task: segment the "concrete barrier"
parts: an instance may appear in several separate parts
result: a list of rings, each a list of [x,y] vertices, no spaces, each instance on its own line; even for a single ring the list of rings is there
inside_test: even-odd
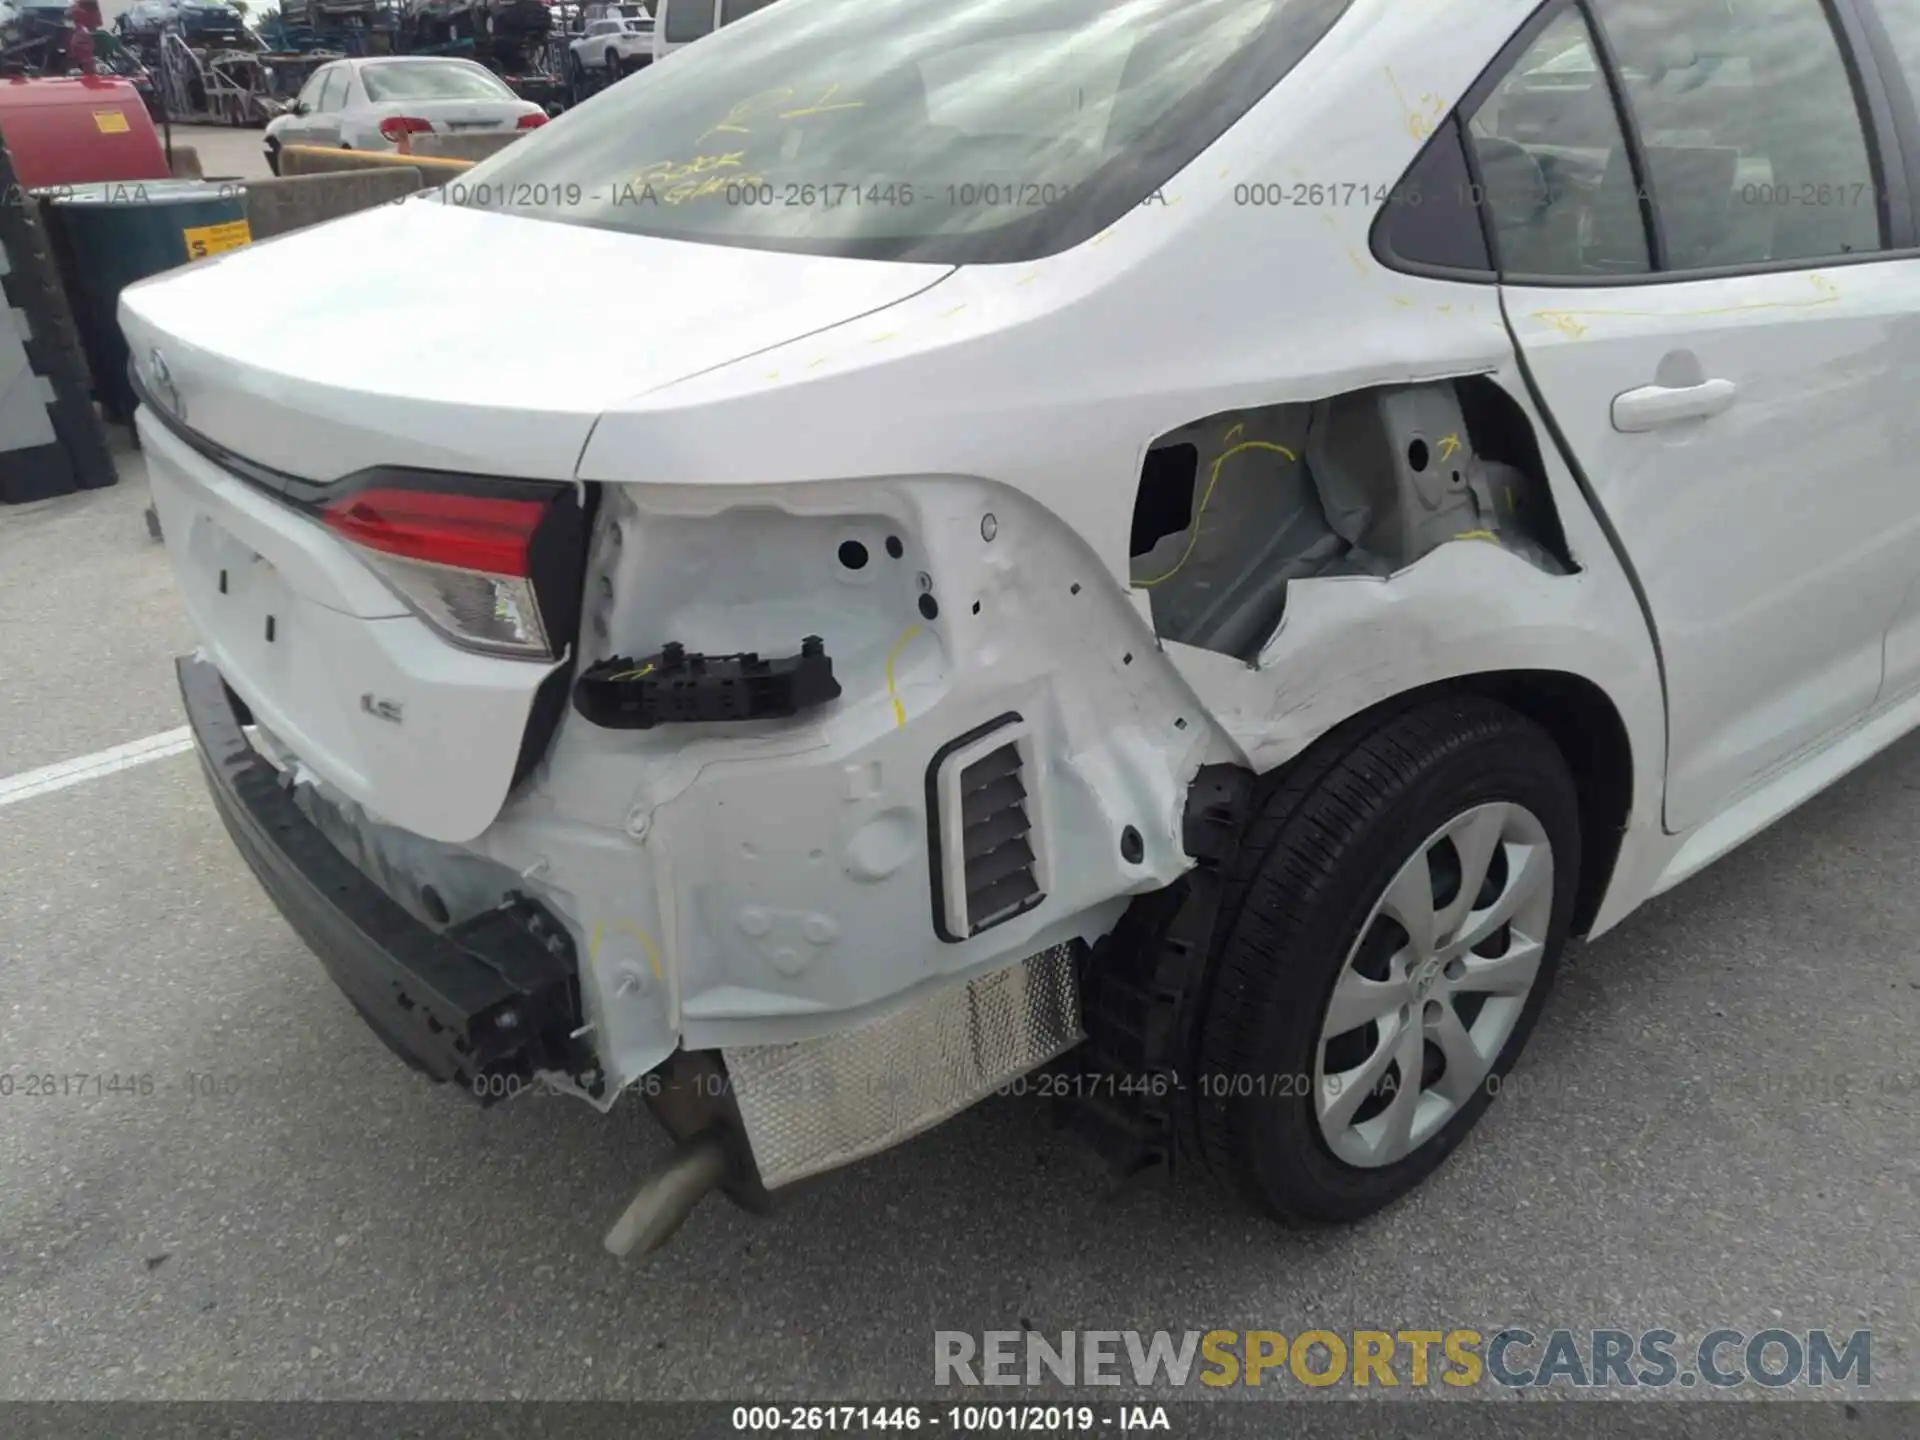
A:
[[[428,184],[436,184],[447,178],[472,168],[472,160],[318,147],[286,146],[280,151],[280,172],[284,176],[395,168],[413,168],[422,174]]]
[[[420,168],[411,165],[284,176],[247,182],[246,195],[249,228],[254,239],[261,240],[404,198],[425,187]]]

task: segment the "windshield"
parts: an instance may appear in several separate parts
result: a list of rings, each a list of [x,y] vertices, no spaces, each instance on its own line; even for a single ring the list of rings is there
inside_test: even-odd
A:
[[[1083,242],[1144,201],[1232,125],[1326,34],[1349,0],[830,0],[782,0],[596,97],[447,186],[446,200],[556,222],[693,241],[865,258],[971,263],[1030,260]]]
[[[362,81],[369,98],[373,102],[449,99],[490,99],[513,98],[512,93],[504,84],[479,67],[458,62],[426,60],[399,64],[368,65],[361,69]]]

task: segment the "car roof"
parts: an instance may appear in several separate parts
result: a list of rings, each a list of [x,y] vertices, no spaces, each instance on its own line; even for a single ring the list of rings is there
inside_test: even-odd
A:
[[[485,70],[478,62],[463,56],[416,56],[385,56],[353,57],[348,62],[358,67],[404,65],[426,63],[452,63],[463,64]]]

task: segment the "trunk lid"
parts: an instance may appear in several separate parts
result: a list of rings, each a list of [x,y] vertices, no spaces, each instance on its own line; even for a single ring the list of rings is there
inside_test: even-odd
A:
[[[429,122],[437,134],[476,133],[513,129],[521,115],[527,113],[527,103],[509,98],[495,100],[456,99],[385,102],[375,108],[375,113],[383,117],[413,117]]]
[[[125,291],[121,314],[137,373],[155,399],[139,416],[163,537],[201,644],[231,686],[316,776],[395,825],[433,839],[463,843],[487,828],[507,798],[530,733],[537,751],[552,720],[535,702],[555,665],[461,650],[421,621],[346,541],[283,496],[323,503],[331,482],[378,465],[569,483],[597,416],[621,400],[891,304],[937,282],[949,269],[776,254],[645,239],[416,201],[382,208],[206,260]],[[576,606],[585,573],[581,573],[558,582]],[[645,275],[645,291],[615,279]]]
[[[136,368],[160,350],[188,427],[241,457],[303,479],[326,482],[379,463],[533,479],[570,479],[597,415],[624,399],[888,306],[936,283],[951,267],[784,254],[634,236],[465,208],[428,196],[377,208],[230,252],[128,287],[119,312]],[[644,276],[645,290],[614,281]]]

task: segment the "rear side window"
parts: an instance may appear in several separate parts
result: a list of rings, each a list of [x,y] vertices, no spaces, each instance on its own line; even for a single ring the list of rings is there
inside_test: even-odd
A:
[[[664,31],[666,42],[675,44],[688,42],[708,36],[714,29],[714,0],[668,0]]]
[[[1512,277],[1580,279],[1788,263],[1874,252],[1884,247],[1878,179],[1842,43],[1823,0],[1591,0],[1606,46],[1590,32],[1581,6],[1564,5],[1467,118],[1468,135],[1502,270]],[[1615,101],[1623,98],[1638,150],[1631,149]]]
[[[535,219],[660,237],[825,255],[952,264],[1024,261],[1070,249],[1147,201],[1289,73],[1347,10],[1344,0],[780,0],[752,24],[721,29],[684,63],[668,64],[504,150],[467,175],[466,200]],[[583,195],[578,206],[502,204],[516,193],[546,194],[556,184]],[[668,6],[669,39],[682,4]]]
[[[1468,138],[1501,266],[1508,275],[1552,277],[1630,276],[1647,273],[1652,266],[1630,156],[1593,39],[1578,9],[1568,5],[1538,35],[1467,121]]]
[[[1875,7],[1887,32],[1895,55],[1909,87],[1920,97],[1920,0],[1876,0]]]
[[[1644,149],[1670,269],[1686,269],[1842,256],[1881,248],[1878,193],[1862,120],[1838,35],[1821,0],[1598,0],[1597,11],[1620,61],[1620,73]]]
[[[729,24],[765,8],[775,0],[722,0],[721,25]]]

